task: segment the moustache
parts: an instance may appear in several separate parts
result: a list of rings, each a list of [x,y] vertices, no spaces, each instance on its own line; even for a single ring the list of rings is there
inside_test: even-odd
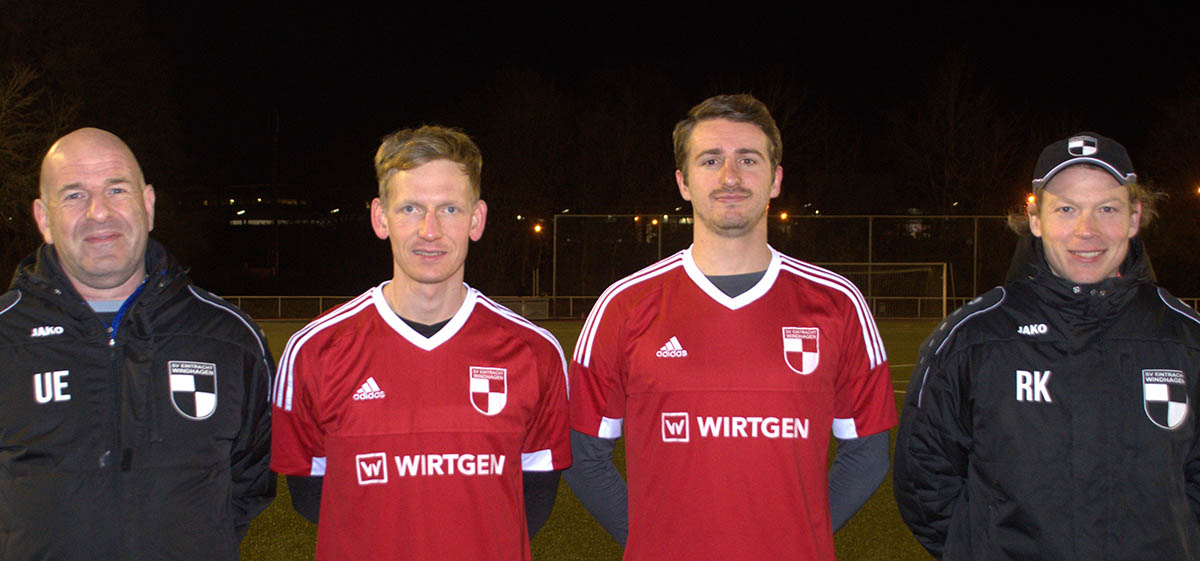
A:
[[[715,198],[730,195],[749,196],[753,194],[750,190],[740,186],[734,186],[732,187],[728,187],[716,190],[710,193],[710,198]]]

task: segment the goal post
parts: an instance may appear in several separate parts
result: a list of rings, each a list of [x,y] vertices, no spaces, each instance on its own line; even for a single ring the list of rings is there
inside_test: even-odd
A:
[[[950,285],[947,263],[943,262],[828,262],[813,264],[832,271],[852,281],[867,300],[876,318],[915,318],[942,319],[948,312]]]

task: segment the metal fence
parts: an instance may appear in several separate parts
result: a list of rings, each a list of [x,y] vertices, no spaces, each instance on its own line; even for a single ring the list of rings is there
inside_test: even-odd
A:
[[[946,262],[949,297],[971,297],[1002,283],[1018,239],[1008,231],[1003,216],[970,216],[864,215],[832,216],[820,215],[788,216],[782,213],[768,215],[768,238],[771,245],[783,253],[814,263],[845,262],[877,263],[888,262]],[[574,294],[600,294],[608,284],[684,248],[692,242],[692,215],[583,215],[561,214],[554,216],[550,296]],[[876,295],[862,287],[869,298]]]
[[[307,321],[353,298],[348,296],[244,296],[236,295],[223,298],[238,306],[259,321],[283,320],[292,321]],[[553,297],[505,296],[491,298],[531,320],[564,319],[584,320],[599,296],[561,296]],[[941,318],[942,299],[933,297],[873,297],[869,302],[877,319],[928,319],[935,320]],[[946,310],[951,311],[965,304],[972,297],[949,297],[945,299]],[[1200,302],[1200,298],[1180,298],[1183,302],[1196,309]]]
[[[777,250],[812,263],[833,265],[855,263],[868,265],[931,263],[944,264],[944,298],[926,286],[899,293],[871,280],[871,275],[860,278],[835,266],[829,267],[857,283],[878,318],[923,318],[936,319],[996,285],[1002,284],[1018,238],[1007,230],[1004,217],[991,215],[969,216],[871,215],[830,216],[822,215],[788,216],[781,213],[768,215],[768,240]],[[531,319],[585,318],[597,298],[609,284],[688,246],[692,239],[692,215],[632,214],[590,215],[559,214],[553,218],[552,258],[547,262],[540,259],[541,246],[526,248],[538,252],[538,259],[525,259],[533,268],[519,273],[533,279],[526,296],[492,297],[496,300]],[[351,298],[340,296],[233,296],[228,298],[257,319],[310,319]],[[1184,298],[1188,304],[1196,308],[1197,298]]]

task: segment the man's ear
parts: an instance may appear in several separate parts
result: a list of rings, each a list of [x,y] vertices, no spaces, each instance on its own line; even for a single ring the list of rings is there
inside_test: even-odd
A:
[[[40,198],[33,201],[32,210],[34,218],[46,244],[54,244],[49,223],[48,213],[45,202]]]

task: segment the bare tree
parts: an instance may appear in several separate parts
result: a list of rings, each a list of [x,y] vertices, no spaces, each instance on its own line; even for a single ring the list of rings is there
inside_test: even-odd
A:
[[[1028,154],[1035,143],[1026,111],[1003,105],[986,85],[975,79],[975,66],[965,50],[950,53],[930,74],[915,105],[892,115],[898,168],[906,170],[916,194],[920,195],[927,210],[937,213],[997,212],[995,192],[1005,192],[1021,182],[1028,173]]]
[[[30,205],[37,192],[37,179],[41,154],[50,143],[67,129],[74,118],[77,106],[58,99],[39,83],[40,73],[29,66],[15,65],[0,71],[0,230],[10,242],[0,245],[0,264],[6,273],[19,258],[37,244],[37,235],[30,219]]]

